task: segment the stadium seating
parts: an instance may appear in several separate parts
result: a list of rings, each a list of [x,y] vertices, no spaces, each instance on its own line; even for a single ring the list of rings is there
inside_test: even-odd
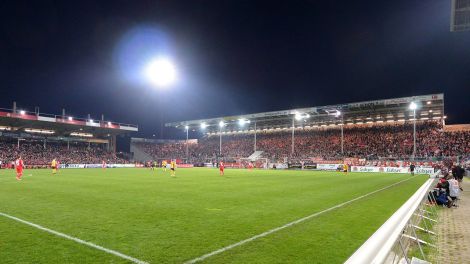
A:
[[[320,157],[326,159],[349,157],[366,158],[371,159],[386,158],[407,159],[413,152],[413,127],[411,122],[404,124],[387,124],[368,126],[345,126],[344,131],[344,154],[341,153],[341,133],[338,127],[295,130],[295,147],[294,158]],[[429,159],[464,155],[470,153],[470,131],[444,132],[440,122],[425,122],[417,125],[417,157]],[[257,132],[257,149],[264,151],[263,156],[272,160],[277,160],[291,156],[291,130],[270,130]],[[253,153],[253,134],[236,133],[238,134],[224,134],[222,142],[222,155],[226,157],[247,157]],[[198,140],[197,144],[188,145],[190,159],[198,161],[209,160],[215,158],[219,151],[219,135],[210,135]],[[186,144],[182,141],[178,143],[159,144],[145,143],[138,143],[139,147],[155,158],[186,158]]]
[[[59,160],[61,164],[100,164],[104,161],[108,163],[129,163],[123,158],[121,158],[112,153],[107,151],[101,145],[91,144],[89,148],[88,143],[71,143],[69,149],[65,143],[56,143],[48,142],[45,149],[42,141],[22,141],[19,148],[17,147],[17,143],[13,141],[3,140],[0,143],[0,159],[3,167],[9,166],[20,155],[21,155],[27,167],[41,167],[48,166],[54,157]]]

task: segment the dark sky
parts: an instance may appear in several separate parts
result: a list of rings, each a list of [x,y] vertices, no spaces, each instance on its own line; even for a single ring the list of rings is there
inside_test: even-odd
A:
[[[10,108],[15,99],[20,107],[33,111],[39,105],[42,112],[59,114],[64,107],[71,115],[84,117],[89,113],[97,119],[102,113],[111,120],[139,124],[143,136],[149,136],[158,131],[161,110],[166,121],[174,121],[312,106],[444,92],[448,123],[470,123],[470,32],[453,33],[449,31],[450,0],[337,1],[85,1],[51,1],[45,0],[28,3],[20,1],[0,1],[0,107]],[[178,69],[179,81],[172,89],[158,90],[144,83],[136,77],[142,66],[142,61],[154,54],[164,54],[173,59]]]

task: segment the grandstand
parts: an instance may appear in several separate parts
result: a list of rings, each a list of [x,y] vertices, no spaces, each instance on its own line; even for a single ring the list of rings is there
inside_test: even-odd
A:
[[[132,146],[135,152],[147,153],[139,160],[152,159],[168,159],[173,158],[195,162],[210,162],[222,158],[230,160],[266,158],[273,162],[278,162],[296,159],[306,159],[341,160],[345,158],[356,158],[372,160],[391,159],[408,159],[435,160],[451,156],[461,156],[469,151],[467,143],[469,138],[468,132],[459,129],[462,125],[447,129],[445,125],[444,94],[432,94],[419,96],[399,98],[306,108],[195,120],[167,123],[166,126],[185,130],[200,131],[203,137],[197,139],[168,140],[132,139]],[[416,150],[413,154],[413,127],[416,123]],[[417,108],[414,112],[408,108],[412,102],[417,104]]]
[[[27,159],[27,167],[46,167],[53,158],[59,158],[62,163],[67,164],[99,163],[103,161],[113,163],[121,163],[128,162],[129,156],[116,154],[116,136],[138,131],[138,126],[110,121],[105,121],[103,116],[101,120],[94,120],[89,117],[86,119],[65,115],[65,110],[62,115],[56,115],[25,111],[16,108],[15,102],[12,109],[0,109],[0,160],[3,167],[8,166],[20,155]]]

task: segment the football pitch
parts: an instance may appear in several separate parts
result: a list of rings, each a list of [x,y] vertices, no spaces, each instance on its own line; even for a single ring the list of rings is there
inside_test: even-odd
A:
[[[196,168],[192,169],[178,169],[176,177],[171,177],[169,171],[142,169],[63,169],[54,177],[49,170],[25,170],[23,181],[16,181],[14,170],[0,170],[0,263],[7,263],[267,263],[342,263],[415,192],[428,177],[423,175],[413,177],[401,174],[352,173],[345,175],[339,172],[254,170],[227,169],[224,176],[219,176],[217,169]]]

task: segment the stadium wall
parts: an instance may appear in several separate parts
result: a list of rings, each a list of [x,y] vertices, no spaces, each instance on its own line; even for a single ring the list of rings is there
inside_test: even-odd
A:
[[[154,160],[154,158],[142,150],[137,146],[136,145],[131,143],[130,146],[130,152],[133,153],[133,159],[134,161],[143,162],[147,161]]]

